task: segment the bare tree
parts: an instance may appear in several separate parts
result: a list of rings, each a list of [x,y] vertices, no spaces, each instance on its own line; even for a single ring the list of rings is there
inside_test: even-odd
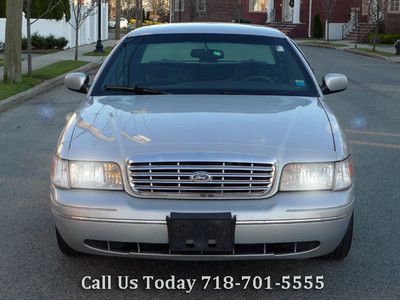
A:
[[[169,4],[167,0],[148,0],[150,7],[154,14],[155,14],[160,17],[163,21],[165,21],[168,15],[169,8]]]
[[[239,23],[241,23],[242,13],[242,1],[240,0],[235,0],[236,9],[236,13],[237,17],[236,15],[237,21]]]
[[[387,0],[370,0],[370,7],[369,9],[370,13],[370,17],[375,26],[374,30],[373,45],[373,51],[376,51],[377,37],[377,36],[379,32],[379,28],[383,21],[384,21],[385,13],[387,10],[389,4]]]
[[[115,39],[118,40],[121,38],[121,26],[120,28],[121,22],[121,17],[122,5],[121,0],[116,0],[116,11],[115,28]]]
[[[41,15],[36,18],[32,19],[31,16],[31,5],[33,0],[25,0],[25,13],[27,33],[27,51],[28,59],[27,57],[28,63],[28,76],[31,77],[32,75],[32,48],[31,29],[32,25],[38,21],[40,19],[46,16],[52,12],[55,9],[64,5],[63,0],[51,1],[48,2],[48,5]],[[68,16],[67,18],[67,22],[69,20]],[[69,10],[69,6],[68,8],[64,8]]]
[[[124,8],[125,9],[123,9],[126,15],[126,17],[128,21],[129,22],[131,18],[132,14],[131,15],[132,0],[123,0]]]
[[[12,83],[16,83],[21,82],[22,78],[21,69],[22,36],[22,20],[23,0],[7,0],[6,7],[6,29],[5,46],[4,63],[5,61],[4,70],[4,82]]]
[[[94,2],[93,1],[91,5],[84,5],[82,1],[80,1],[70,0],[71,12],[71,20],[68,22],[75,31],[75,61],[79,60],[78,59],[79,34],[79,30],[83,24],[86,19],[90,16],[96,13],[97,3],[98,2]],[[101,7],[98,8],[101,9]]]
[[[329,33],[330,25],[330,21],[332,17],[335,7],[337,0],[322,0],[323,8],[325,17],[326,29],[326,39],[328,44],[330,41]]]
[[[136,22],[136,28],[138,28],[142,26],[143,20],[142,21],[143,16],[142,9],[143,9],[143,5],[142,0],[136,0],[135,4],[136,8],[136,14],[135,12]]]
[[[199,18],[205,11],[205,0],[186,0],[184,10],[187,10],[189,14],[189,18],[190,22],[192,22]]]
[[[198,0],[190,0],[185,2],[190,2],[188,3],[184,3],[188,5],[187,9],[189,10],[189,21],[192,22],[196,19],[197,19],[199,13]]]

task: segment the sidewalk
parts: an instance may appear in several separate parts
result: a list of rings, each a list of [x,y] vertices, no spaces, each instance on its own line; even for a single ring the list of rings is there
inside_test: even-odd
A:
[[[32,58],[32,66],[33,70],[35,70],[63,60],[74,60],[75,52],[75,48],[71,48],[66,50],[55,53],[44,55],[37,56]],[[88,45],[83,45],[78,48],[79,55],[78,60],[88,62],[96,62],[101,63],[106,57],[100,56],[84,56],[82,55],[95,49],[95,44],[90,44]],[[116,40],[107,40],[103,42],[103,46],[106,47],[110,46],[112,47],[119,42]],[[23,59],[22,64],[22,74],[26,74],[28,69],[28,61]],[[3,78],[3,67],[0,67],[0,82]]]
[[[333,40],[331,42],[334,48],[341,50],[354,49],[355,49],[355,43],[354,41],[344,40]],[[395,49],[393,45],[383,44],[377,44],[376,46],[376,50],[379,51],[389,53],[395,55]],[[327,45],[325,41],[325,40],[304,39],[302,40],[296,40],[296,42],[300,44],[307,45],[307,43],[311,43]],[[357,48],[363,48],[372,50],[373,46],[369,44],[361,43],[357,43]],[[391,61],[400,63],[400,56],[396,56],[390,57],[388,55],[387,59]],[[335,44],[341,44],[344,46],[335,46]]]

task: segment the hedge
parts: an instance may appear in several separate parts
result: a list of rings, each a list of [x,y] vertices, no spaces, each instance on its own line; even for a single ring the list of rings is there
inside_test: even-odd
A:
[[[56,38],[56,37],[52,35],[48,36],[42,36],[36,33],[32,35],[31,39],[32,43],[32,47],[35,49],[54,49],[63,50],[67,45],[69,41],[63,37],[59,38]],[[22,42],[22,49],[25,50],[27,49],[27,40],[25,37]]]
[[[369,34],[368,38],[371,43],[374,41],[374,37],[376,38],[376,42],[380,44],[392,44],[392,45],[398,40],[400,40],[400,34],[378,34],[376,35],[372,33],[370,34]]]

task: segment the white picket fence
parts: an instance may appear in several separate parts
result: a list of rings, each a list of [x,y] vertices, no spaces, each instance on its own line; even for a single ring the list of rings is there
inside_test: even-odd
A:
[[[75,31],[71,25],[64,20],[59,20],[61,21],[40,19],[31,26],[32,34],[37,33],[44,36],[53,35],[57,37],[65,37],[69,42],[66,48],[75,47]],[[91,44],[97,41],[98,35],[98,22],[97,7],[96,10],[85,20],[80,29],[79,36],[79,45]],[[102,3],[102,40],[108,40],[108,4]],[[0,18],[0,41],[5,41],[5,30],[6,18]],[[23,37],[26,37],[26,21],[23,17],[22,32]]]

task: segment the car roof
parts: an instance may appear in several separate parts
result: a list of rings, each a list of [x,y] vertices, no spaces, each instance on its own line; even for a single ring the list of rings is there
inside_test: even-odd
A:
[[[195,34],[206,33],[211,34],[231,34],[250,35],[271,37],[284,38],[285,36],[282,32],[274,28],[257,25],[248,25],[233,23],[174,23],[172,24],[167,24],[148,26],[142,27],[132,31],[127,35],[130,37],[155,34],[189,34],[193,33]]]

